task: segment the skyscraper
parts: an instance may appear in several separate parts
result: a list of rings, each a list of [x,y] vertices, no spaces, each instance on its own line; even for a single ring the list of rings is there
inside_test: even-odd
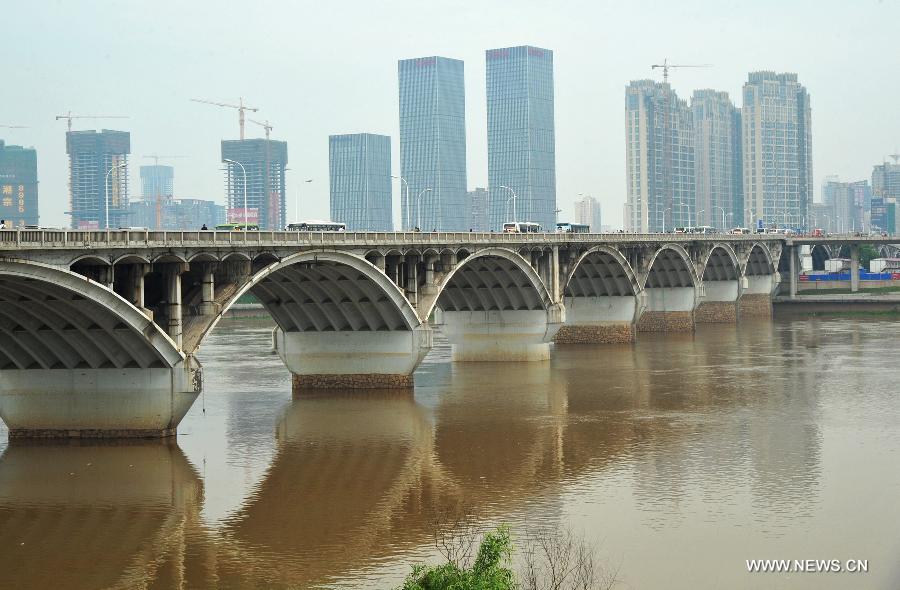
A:
[[[172,197],[174,194],[174,168],[171,166],[159,165],[140,166],[140,175],[142,191],[142,198],[146,200],[154,200],[158,198]]]
[[[357,134],[333,135],[329,137],[330,203],[331,221],[345,223],[349,231],[392,231],[392,207],[391,158],[390,137],[365,133]]]
[[[466,206],[467,222],[467,226],[470,230],[480,232],[486,232],[490,230],[489,217],[489,192],[486,188],[478,187],[467,193]]]
[[[258,224],[261,229],[270,230],[284,229],[286,219],[285,170],[287,162],[287,142],[257,138],[240,140],[222,140],[221,145],[221,160],[226,163],[226,198],[229,221],[243,224],[245,217],[250,224]],[[245,182],[244,171],[246,171],[246,218],[244,213]],[[240,165],[225,161],[232,160],[240,163]]]
[[[783,227],[808,228],[808,208],[812,201],[811,111],[809,97],[805,88],[798,81],[796,73],[750,72],[743,89],[742,123],[743,163],[745,207],[751,211],[752,217],[751,223],[760,220],[767,224],[776,224]]]
[[[591,233],[597,233],[601,232],[601,209],[600,204],[596,198],[585,194],[574,202],[575,217],[574,222],[576,223],[589,225]]]
[[[694,91],[691,101],[692,119],[694,134],[696,205],[697,210],[696,221],[701,225],[708,225],[721,229],[743,224],[743,186],[741,144],[741,113],[730,100],[728,93],[706,89]]]
[[[108,227],[113,228],[129,225],[128,182],[127,162],[130,151],[130,133],[103,129],[99,134],[95,130],[66,132],[66,143],[70,166],[70,213],[72,217],[71,225],[73,229],[95,229]]]
[[[626,86],[626,146],[627,198],[625,208],[625,231],[642,233],[666,231],[678,226],[691,226],[696,224],[694,145],[694,135],[691,110],[685,101],[679,99],[668,83],[659,83],[652,80],[637,80]]]
[[[6,145],[4,141],[0,139],[0,219],[3,219],[7,228],[28,225],[37,225],[39,217],[38,207],[37,158],[35,149],[11,145]]]
[[[467,189],[466,164],[464,66],[463,61],[434,56],[398,61],[401,175],[407,182],[409,203],[406,203],[406,192],[401,197],[401,223],[405,225],[407,218],[413,226],[420,220],[422,229],[457,230],[467,229],[465,202]]]
[[[553,51],[529,46],[486,50],[487,130],[491,228],[497,230],[507,221],[524,221],[540,223],[546,231],[555,231],[556,200]],[[514,204],[517,220],[512,220]],[[509,202],[514,192],[516,196],[513,204]]]

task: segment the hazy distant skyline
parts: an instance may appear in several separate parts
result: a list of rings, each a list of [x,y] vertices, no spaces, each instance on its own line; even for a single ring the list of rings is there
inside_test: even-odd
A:
[[[62,112],[130,115],[126,120],[75,120],[73,129],[111,128],[131,132],[130,174],[133,199],[139,196],[139,166],[154,163],[140,156],[156,153],[190,157],[160,163],[175,166],[175,195],[226,201],[219,141],[238,138],[237,111],[189,102],[190,97],[236,103],[238,96],[261,110],[252,117],[273,122],[272,139],[288,141],[287,207],[289,219],[295,219],[294,202],[300,186],[302,218],[328,218],[328,135],[365,132],[392,136],[394,175],[399,173],[397,60],[437,55],[465,61],[468,188],[487,185],[485,49],[523,45],[541,46],[554,51],[557,190],[560,220],[571,220],[578,192],[592,195],[602,203],[604,223],[621,226],[625,192],[624,89],[630,80],[663,76],[649,67],[667,57],[673,63],[710,63],[713,68],[673,70],[669,80],[680,97],[689,100],[693,89],[725,90],[740,107],[741,88],[751,70],[795,71],[811,97],[814,186],[817,201],[823,177],[837,173],[844,180],[870,179],[872,168],[900,146],[900,122],[895,101],[900,94],[895,31],[900,18],[900,3],[895,1],[831,2],[618,2],[519,2],[514,5],[493,2],[421,3],[404,0],[381,3],[178,2],[102,2],[54,3],[40,1],[4,6],[5,35],[0,124],[29,125],[29,129],[0,129],[2,140],[38,149],[41,224],[69,225],[64,121],[53,121]],[[394,218],[399,219],[400,185],[394,181]],[[265,137],[263,128],[247,123],[247,137]]]

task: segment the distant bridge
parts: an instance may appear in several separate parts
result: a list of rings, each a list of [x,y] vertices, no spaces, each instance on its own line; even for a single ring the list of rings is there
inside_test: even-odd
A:
[[[789,277],[790,293],[796,293],[800,245],[836,248],[847,244],[857,262],[859,243],[888,247],[894,239],[865,237],[794,238],[768,235],[404,233],[344,232],[333,233],[0,230],[0,414],[14,436],[155,436],[172,434],[202,388],[202,371],[194,353],[228,308],[244,294],[254,294],[275,320],[274,347],[294,376],[294,389],[412,387],[412,373],[432,345],[432,326],[440,324],[458,361],[525,361],[549,359],[551,343],[629,342],[641,331],[692,331],[696,322],[733,322],[743,315],[771,315],[771,298],[783,274]]]

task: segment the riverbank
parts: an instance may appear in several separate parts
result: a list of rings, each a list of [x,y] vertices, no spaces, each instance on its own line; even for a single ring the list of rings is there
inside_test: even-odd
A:
[[[773,308],[775,317],[790,317],[816,315],[822,315],[848,317],[859,316],[900,316],[900,294],[858,293],[849,294],[835,293],[813,295],[799,294],[794,298],[783,296],[776,296],[773,301]]]

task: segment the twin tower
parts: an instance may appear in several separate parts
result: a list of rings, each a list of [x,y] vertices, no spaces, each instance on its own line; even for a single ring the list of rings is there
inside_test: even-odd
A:
[[[553,64],[553,51],[529,46],[486,50],[486,77],[489,202],[486,208],[471,206],[467,194],[464,61],[434,56],[398,61],[401,180],[401,229],[465,231],[481,226],[499,230],[504,222],[516,220],[538,222],[546,229],[555,228],[556,188]],[[348,230],[392,231],[391,214],[390,137],[360,134],[330,136],[330,184],[332,220],[346,223]]]

